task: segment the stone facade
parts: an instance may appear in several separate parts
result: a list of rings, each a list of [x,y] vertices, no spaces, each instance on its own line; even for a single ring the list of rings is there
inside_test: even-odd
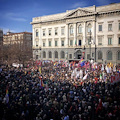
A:
[[[90,7],[82,8],[78,8],[74,10],[67,10],[67,11],[63,13],[33,18],[32,23],[31,21],[33,33],[33,57],[34,59],[51,60],[79,60],[82,56],[86,60],[93,59],[96,61],[101,62],[105,62],[120,63],[120,3],[116,3],[118,4],[108,4],[110,5],[96,7],[95,5]]]
[[[7,34],[5,35],[3,35],[3,45],[8,45],[12,44],[10,45],[15,44],[24,44],[26,48],[28,48],[26,47],[32,48],[32,33],[28,32],[24,32],[16,33],[7,32]]]

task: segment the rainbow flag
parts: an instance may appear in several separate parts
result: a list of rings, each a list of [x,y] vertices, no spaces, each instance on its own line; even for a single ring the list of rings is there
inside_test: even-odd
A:
[[[85,64],[85,62],[83,58],[81,58],[80,62],[82,68]]]
[[[8,89],[6,89],[6,93],[8,96]]]
[[[9,97],[8,88],[6,88],[6,93],[5,97],[6,99],[6,103],[10,102],[9,101]]]
[[[84,61],[82,57],[80,61],[81,62],[83,62]]]

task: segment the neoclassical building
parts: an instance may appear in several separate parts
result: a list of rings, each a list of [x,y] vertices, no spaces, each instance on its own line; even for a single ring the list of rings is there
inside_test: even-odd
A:
[[[117,4],[108,4],[110,5],[96,7],[95,5],[93,6],[83,8],[79,8],[72,10],[67,10],[66,12],[52,15],[37,17],[33,18],[32,23],[31,21],[33,33],[33,57],[34,59],[51,60],[70,60],[68,61],[75,60],[79,60],[82,56],[86,60],[94,59],[96,61],[101,62],[105,62],[120,63],[120,3],[115,3]]]

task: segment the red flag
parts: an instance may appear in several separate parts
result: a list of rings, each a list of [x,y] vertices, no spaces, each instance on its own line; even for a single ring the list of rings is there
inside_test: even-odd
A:
[[[100,99],[99,103],[96,109],[96,113],[100,110],[102,109],[102,100]]]

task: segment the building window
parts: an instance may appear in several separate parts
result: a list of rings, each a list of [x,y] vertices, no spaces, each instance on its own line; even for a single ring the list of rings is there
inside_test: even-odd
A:
[[[110,36],[108,39],[108,45],[112,45],[112,38]]]
[[[87,54],[87,58],[89,61],[90,57],[90,54]]]
[[[61,58],[65,58],[65,52],[63,51],[61,51]]]
[[[94,53],[92,53],[92,58],[94,58]]]
[[[49,51],[49,58],[52,58],[52,53],[53,52]]]
[[[110,51],[108,51],[107,56],[107,60],[112,60],[112,52]]]
[[[73,26],[71,24],[70,29],[70,34],[73,34]]]
[[[43,36],[45,36],[45,30],[43,30]]]
[[[118,60],[120,60],[120,51],[118,51]]]
[[[61,41],[61,46],[64,46],[64,40]]]
[[[69,59],[72,59],[72,54],[69,54]]]
[[[64,28],[61,28],[61,35],[64,35]]]
[[[58,46],[58,41],[55,41],[55,46]]]
[[[112,24],[108,24],[108,31],[112,31]]]
[[[38,55],[36,55],[36,59],[38,59]]]
[[[51,36],[51,30],[49,30],[49,36]]]
[[[36,47],[38,47],[38,41],[36,41]]]
[[[120,30],[120,22],[119,24],[119,32]]]
[[[38,37],[38,31],[36,31],[36,37]]]
[[[120,46],[120,36],[118,39],[118,43]]]
[[[99,31],[102,31],[102,25],[99,25]]]
[[[49,41],[49,48],[51,45],[51,41]]]
[[[58,53],[59,52],[55,51],[55,58],[58,58]]]
[[[70,40],[70,46],[73,46],[73,40]]]
[[[56,28],[55,31],[55,35],[58,35],[58,32]]]
[[[98,45],[102,45],[102,37],[99,37],[98,40]]]
[[[81,40],[79,40],[79,46],[81,46]]]
[[[91,31],[91,29],[92,27],[90,23],[88,25],[88,33],[92,32]]]
[[[80,24],[78,28],[78,33],[82,33],[82,26]]]
[[[43,47],[45,47],[45,41],[43,41]]]
[[[101,60],[102,58],[102,52],[100,51],[98,51],[98,60]]]
[[[46,53],[47,52],[43,51],[43,58],[46,58]]]

